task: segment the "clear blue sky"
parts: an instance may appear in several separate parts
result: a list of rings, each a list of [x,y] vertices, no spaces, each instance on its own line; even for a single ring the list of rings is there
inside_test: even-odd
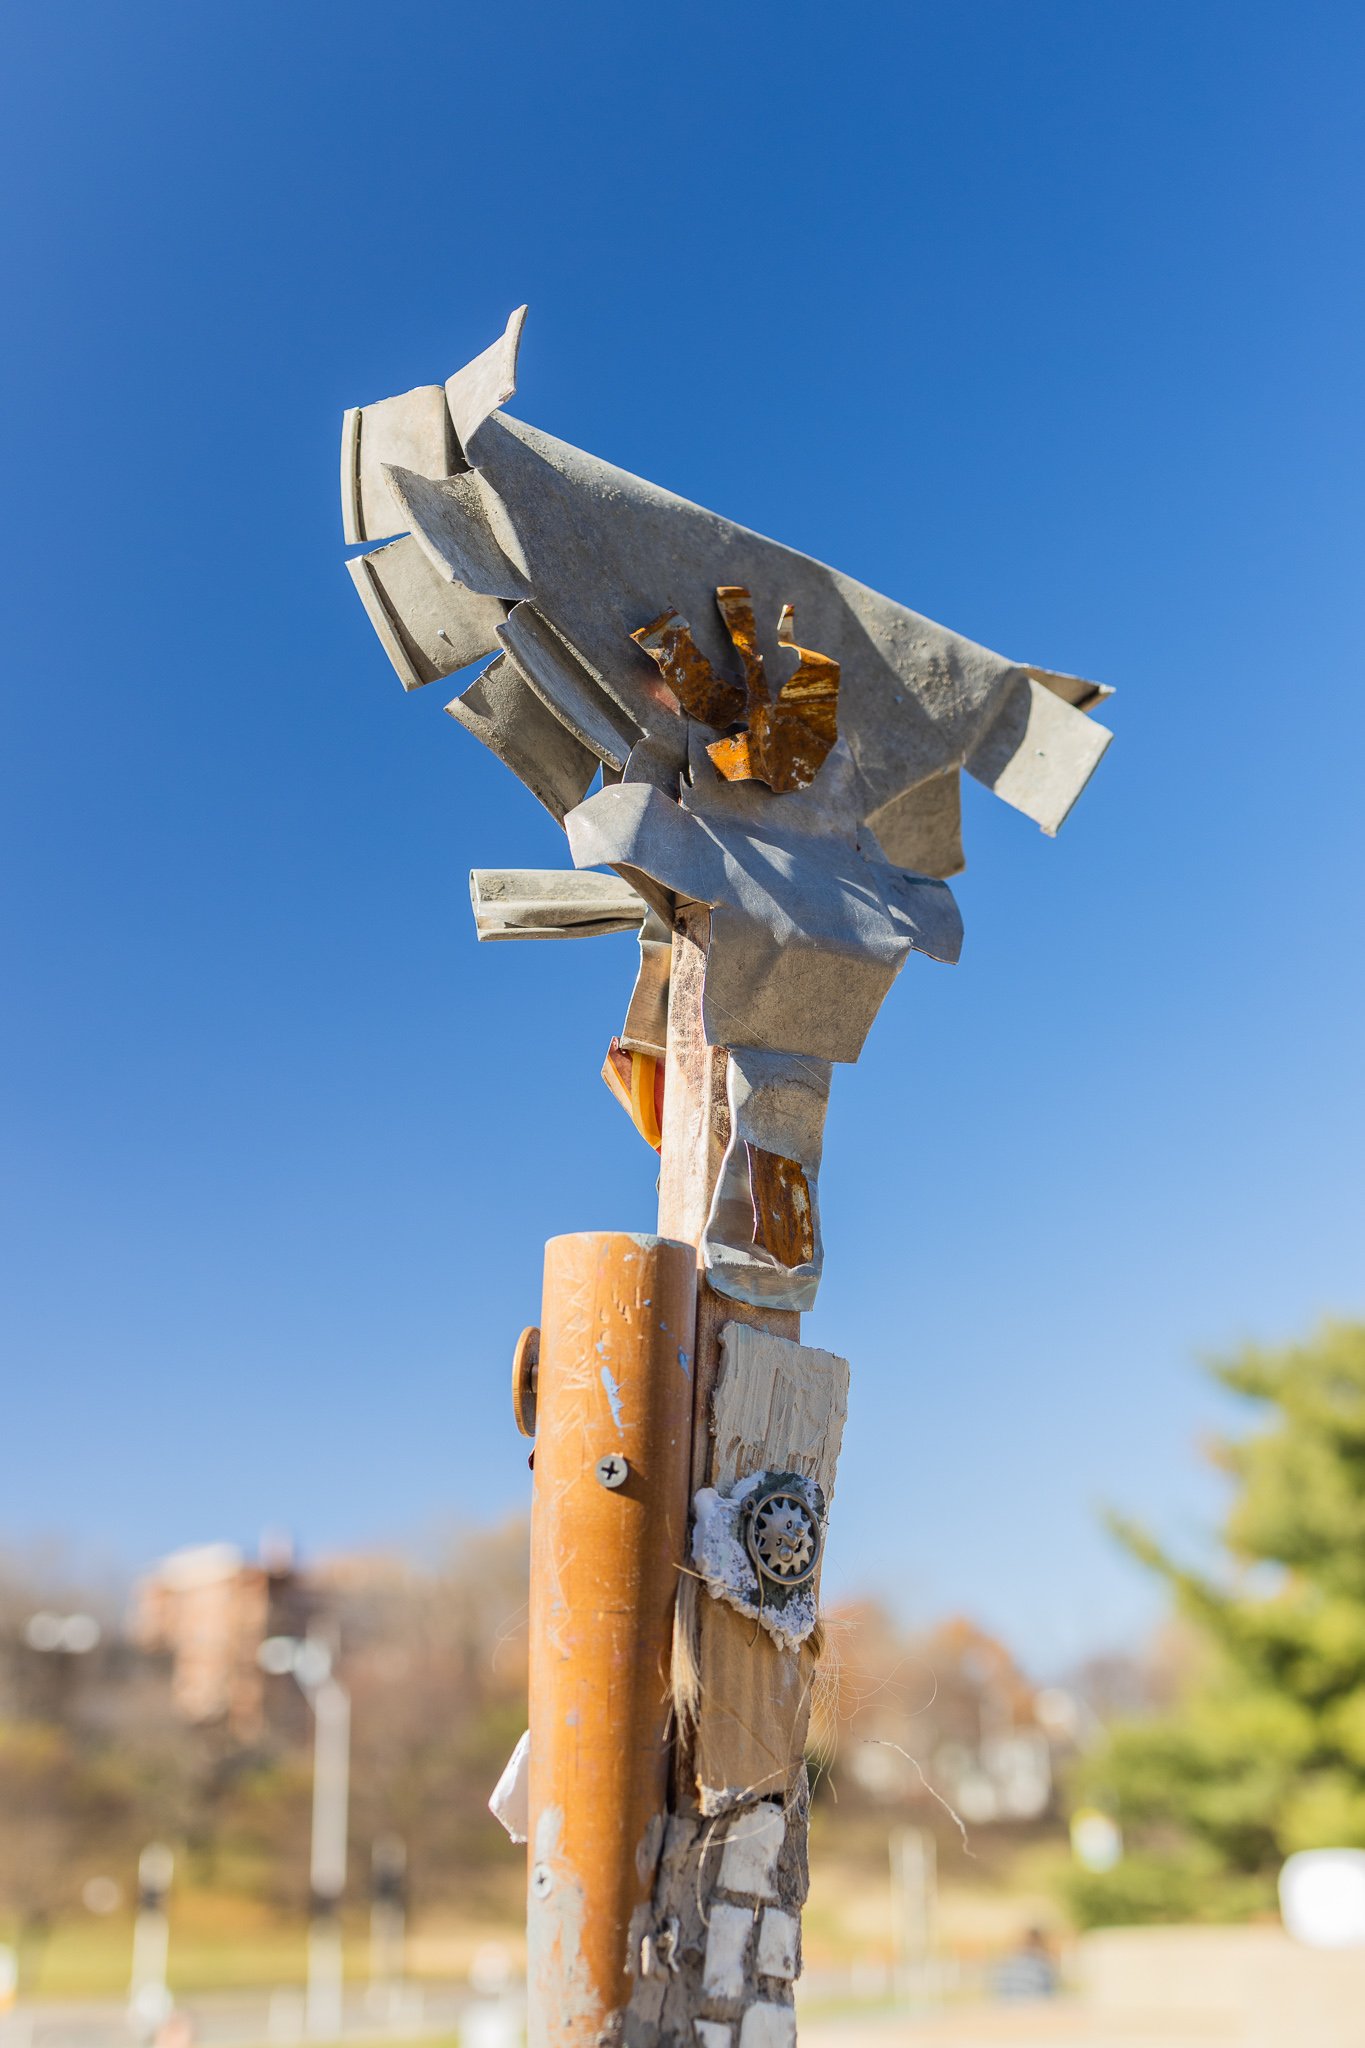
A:
[[[810,1334],[855,1364],[829,1584],[881,1587],[914,1617],[962,1606],[1006,1632],[1040,1667],[1143,1626],[1152,1598],[1097,1526],[1106,1498],[1189,1540],[1219,1499],[1193,1448],[1220,1413],[1194,1368],[1198,1353],[1362,1309],[1362,339],[1365,17],[1349,4],[551,5],[24,5],[8,10],[3,88],[5,493],[5,1366],[0,1531],[17,1542],[54,1530],[134,1564],[165,1547],[290,1523],[308,1549],[397,1538],[522,1506],[528,1481],[506,1394],[511,1339],[536,1313],[542,1240],[564,1229],[651,1225],[654,1163],[596,1078],[632,972],[632,942],[476,950],[464,880],[470,865],[561,863],[559,831],[426,693],[405,700],[343,573],[335,455],[342,407],[446,376],[531,302],[517,409],[540,426],[809,551],[997,649],[1115,684],[1113,749],[1058,841],[971,787],[962,965],[909,964],[858,1067],[837,1072],[823,1185],[829,1268]]]

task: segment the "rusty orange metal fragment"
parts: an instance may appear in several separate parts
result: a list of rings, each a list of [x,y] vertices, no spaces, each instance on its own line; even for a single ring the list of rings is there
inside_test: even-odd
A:
[[[753,1218],[753,1242],[790,1269],[814,1259],[814,1219],[808,1178],[799,1162],[746,1143]]]
[[[758,779],[752,760],[750,748],[750,732],[744,730],[708,746],[706,751],[722,777],[728,781],[744,781]]]
[[[759,781],[780,794],[808,787],[836,742],[840,667],[836,660],[795,643],[793,607],[784,604],[777,627],[778,644],[798,657],[794,671],[773,696],[759,645],[750,591],[742,586],[717,586],[717,607],[744,669],[744,688],[721,681],[697,644],[688,623],[670,609],[630,636],[655,662],[670,690],[688,716],[719,730],[746,721],[740,729],[706,748],[719,774],[728,781]]]
[[[730,639],[740,656],[744,667],[747,705],[750,716],[756,703],[767,700],[768,690],[762,654],[758,646],[757,629],[750,593],[744,586],[719,586],[716,591],[716,602]]]
[[[718,605],[745,664],[748,692],[747,725],[740,745],[735,737],[713,744],[707,750],[718,772],[728,781],[759,780],[780,794],[808,786],[837,740],[839,662],[795,643],[793,607],[784,604],[777,627],[778,644],[796,654],[798,665],[773,699],[754,633],[754,621],[746,590],[732,588],[717,590]]]
[[[796,669],[780,690],[774,704],[761,706],[750,718],[751,754],[756,775],[775,791],[782,792],[808,787],[838,738],[837,710],[840,669],[837,661],[812,650],[793,647],[800,660]]]
[[[670,609],[630,636],[656,664],[665,682],[689,717],[721,730],[745,714],[745,690],[718,677],[694,638],[689,624]]]

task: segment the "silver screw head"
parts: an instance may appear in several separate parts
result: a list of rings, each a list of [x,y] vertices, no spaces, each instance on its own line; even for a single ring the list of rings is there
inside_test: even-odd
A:
[[[606,1454],[597,1461],[595,1468],[595,1475],[599,1483],[608,1490],[617,1490],[623,1486],[629,1474],[629,1467],[627,1461],[620,1453],[612,1452]]]
[[[547,1863],[536,1863],[532,1870],[530,1884],[533,1896],[540,1900],[548,1897],[554,1887],[554,1877],[552,1869]]]

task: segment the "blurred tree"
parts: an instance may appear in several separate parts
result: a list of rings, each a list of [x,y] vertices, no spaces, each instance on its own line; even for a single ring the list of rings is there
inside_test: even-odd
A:
[[[165,1839],[177,1849],[179,1882],[247,1896],[299,1917],[308,1906],[312,1720],[292,1677],[269,1678],[265,1722],[255,1741],[241,1742],[224,1719],[195,1723],[176,1710],[169,1658],[130,1642],[107,1606],[99,1647],[82,1657],[41,1654],[26,1640],[27,1623],[44,1606],[66,1611],[90,1606],[90,1593],[26,1559],[0,1556],[0,1940],[20,1934],[35,1965],[46,1927],[76,1911],[90,1876],[111,1877],[131,1896],[138,1852],[150,1839]],[[407,1847],[413,1891],[419,1904],[516,1900],[524,1880],[524,1863],[486,1807],[489,1794],[526,1722],[527,1533],[523,1522],[464,1534],[431,1566],[373,1554],[336,1559],[308,1577],[316,1607],[341,1642],[340,1671],[352,1695],[351,1901],[365,1901],[373,1840],[396,1832]]]
[[[353,1701],[354,1777],[352,1837],[367,1866],[372,1841],[389,1832],[404,1839],[413,1899],[421,1908],[490,1890],[494,1896],[517,1895],[524,1880],[524,1863],[488,1810],[487,1799],[527,1722],[528,1538],[523,1521],[464,1536],[431,1571],[394,1567],[370,1588],[353,1584],[341,1596],[341,1628]]]
[[[38,1971],[44,1939],[55,1921],[76,1904],[82,1882],[112,1853],[116,1861],[127,1830],[128,1804],[122,1787],[107,1776],[62,1727],[31,1722],[0,1726],[0,1913],[18,1941],[22,1982],[29,1987]]]
[[[908,1631],[877,1601],[864,1600],[836,1606],[824,1615],[825,1651],[816,1677],[808,1758],[816,1809],[814,1823],[820,1849],[881,1876],[886,1870],[888,1826],[924,1829],[935,1837],[943,1875],[998,1882],[1027,1843],[1058,1832],[1052,1796],[1051,1745],[1036,1715],[1036,1692],[1004,1644],[964,1616],[948,1617],[930,1628]]]
[[[1231,1568],[1224,1584],[1177,1563],[1139,1526],[1115,1519],[1115,1531],[1129,1551],[1163,1578],[1204,1646],[1184,1703],[1153,1720],[1118,1723],[1079,1773],[1081,1795],[1112,1810],[1123,1828],[1127,1852],[1112,1872],[1074,1874],[1071,1904],[1084,1924],[1184,1918],[1223,1920],[1271,1907],[1279,1865],[1295,1849],[1365,1845],[1365,1324],[1327,1323],[1308,1343],[1276,1351],[1249,1348],[1210,1369],[1223,1386],[1254,1404],[1265,1420],[1247,1435],[1215,1443],[1212,1456],[1236,1489],[1221,1535]]]

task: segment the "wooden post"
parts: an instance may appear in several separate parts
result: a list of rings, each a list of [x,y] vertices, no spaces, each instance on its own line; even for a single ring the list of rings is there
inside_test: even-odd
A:
[[[725,1049],[706,1044],[702,1015],[702,993],[711,914],[706,905],[685,905],[676,920],[672,952],[658,1216],[659,1234],[699,1246],[729,1132]],[[719,1332],[727,1321],[745,1322],[795,1339],[801,1322],[795,1311],[760,1310],[718,1295],[705,1283],[698,1251],[692,1489],[705,1484],[710,1453],[709,1414],[719,1360]]]
[[[529,2038],[536,2048],[594,2048],[609,2017],[625,2006],[643,1927],[631,1923],[648,1903],[668,1806],[670,1663],[677,1568],[685,1544],[692,1423],[695,1275],[693,1247],[649,1236],[586,1233],[555,1238],[547,1245],[538,1375],[531,1570],[528,1966]]]
[[[707,1819],[698,1803],[696,1731],[676,1730],[671,1809],[653,1896],[651,1947],[642,1952],[628,2023],[619,2038],[634,2048],[672,2048],[673,2043],[741,2039],[740,2021],[705,2015],[738,2015],[756,2000],[762,2007],[742,2030],[742,2039],[782,2045],[795,2040],[791,2005],[762,2004],[752,1959],[733,1981],[720,1982],[708,1958],[715,1886],[725,1887],[719,1914],[739,1917],[754,1933],[770,1899],[776,1915],[772,1929],[790,1928],[791,1976],[796,1970],[798,1916],[806,1888],[805,1805],[798,1788],[802,1762],[799,1735],[764,1797],[724,1820]],[[659,1229],[698,1248],[729,1135],[725,1049],[706,1044],[701,1003],[710,920],[707,906],[685,905],[676,921],[672,953],[659,1203]],[[783,1652],[749,1620],[698,1590],[702,1687],[721,1668],[739,1674],[747,1711],[777,1727],[804,1728],[812,1659]],[[717,1295],[707,1282],[696,1251],[696,1353],[690,1488],[705,1486],[713,1478],[712,1407],[721,1360],[720,1336],[725,1324],[742,1323],[795,1341],[801,1320],[795,1311],[763,1310]],[[725,1851],[733,1828],[740,1864]],[[758,1893],[740,1905],[746,1885]]]

